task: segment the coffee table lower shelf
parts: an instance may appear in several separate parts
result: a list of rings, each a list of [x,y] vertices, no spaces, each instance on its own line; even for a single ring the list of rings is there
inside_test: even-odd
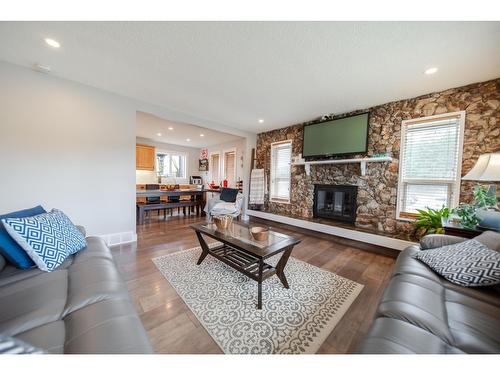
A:
[[[252,279],[256,281],[263,281],[276,274],[276,269],[272,266],[266,263],[262,262],[262,275],[259,274],[260,268],[259,258],[228,245],[224,244],[223,245],[210,249],[208,253],[217,259],[221,261]],[[200,259],[197,264],[201,263]]]

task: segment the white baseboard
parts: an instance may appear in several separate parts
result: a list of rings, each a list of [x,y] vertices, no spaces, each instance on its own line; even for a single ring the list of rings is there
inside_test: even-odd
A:
[[[126,231],[128,232],[123,232],[107,234],[100,235],[97,237],[101,237],[106,243],[109,247],[129,243],[136,242],[137,240],[137,234],[131,231]]]
[[[248,210],[245,212],[251,216],[278,222],[315,231],[363,242],[364,242],[397,250],[402,250],[411,245],[415,244],[414,242],[363,232],[339,227],[332,225],[323,224],[305,220],[298,219],[260,211]]]

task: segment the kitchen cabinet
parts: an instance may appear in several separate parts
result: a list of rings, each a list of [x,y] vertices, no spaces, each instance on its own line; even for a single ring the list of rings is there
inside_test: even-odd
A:
[[[136,144],[136,170],[142,170],[155,171],[155,147],[146,145],[142,145]]]

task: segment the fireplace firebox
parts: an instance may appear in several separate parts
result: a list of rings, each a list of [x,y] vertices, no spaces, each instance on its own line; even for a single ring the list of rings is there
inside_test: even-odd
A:
[[[356,218],[357,205],[356,201],[357,195],[357,186],[351,185],[315,185],[314,192],[314,197],[313,216],[316,218],[325,218],[338,220],[347,222],[354,223]]]

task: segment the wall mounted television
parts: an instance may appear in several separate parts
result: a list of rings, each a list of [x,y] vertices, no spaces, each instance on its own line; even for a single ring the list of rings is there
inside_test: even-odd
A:
[[[335,156],[363,153],[367,153],[369,121],[369,112],[367,112],[346,117],[309,124],[304,126],[303,143],[303,157],[307,160],[323,159]]]

